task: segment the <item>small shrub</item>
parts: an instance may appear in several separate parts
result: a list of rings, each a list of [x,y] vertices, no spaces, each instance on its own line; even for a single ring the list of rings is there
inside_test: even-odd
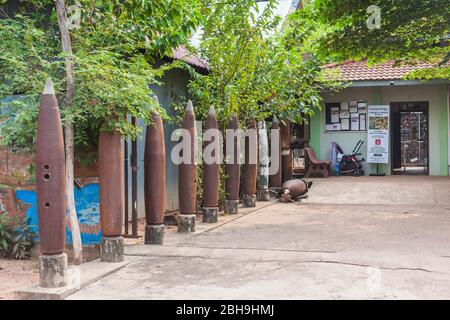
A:
[[[30,218],[23,217],[23,218],[17,216],[12,218],[5,213],[1,213],[0,216],[0,256],[8,258],[12,258],[22,260],[30,257],[30,251],[33,245],[33,239],[36,235],[30,228]]]

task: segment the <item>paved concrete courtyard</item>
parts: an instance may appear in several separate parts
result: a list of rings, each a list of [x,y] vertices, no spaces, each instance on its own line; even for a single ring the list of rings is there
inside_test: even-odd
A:
[[[199,223],[197,234],[168,233],[166,244],[162,246],[131,245],[126,247],[127,258],[132,261],[117,271],[91,284],[68,298],[73,299],[419,299],[450,298],[450,179],[441,177],[344,177],[315,180],[308,198],[300,203],[287,204],[277,203],[234,217],[222,217],[220,226],[209,226]]]

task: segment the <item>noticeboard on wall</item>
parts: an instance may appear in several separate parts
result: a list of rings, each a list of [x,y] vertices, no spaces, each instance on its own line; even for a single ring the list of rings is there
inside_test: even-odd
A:
[[[328,132],[353,131],[366,131],[367,111],[367,103],[364,101],[346,101],[344,102],[325,103],[325,130]]]

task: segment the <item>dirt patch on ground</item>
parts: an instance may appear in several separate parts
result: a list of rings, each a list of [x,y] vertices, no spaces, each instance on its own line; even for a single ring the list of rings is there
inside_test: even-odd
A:
[[[4,259],[0,258],[0,300],[9,300],[14,299],[14,291],[20,288],[25,287],[31,286],[39,282],[39,278],[38,261],[34,259],[28,260],[14,260]]]

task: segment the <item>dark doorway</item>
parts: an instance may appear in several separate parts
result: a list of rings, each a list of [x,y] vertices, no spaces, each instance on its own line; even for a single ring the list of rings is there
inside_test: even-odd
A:
[[[419,175],[428,175],[429,171],[429,132],[428,109],[428,102],[400,102],[391,104],[392,129],[391,133],[392,149],[392,174]]]

